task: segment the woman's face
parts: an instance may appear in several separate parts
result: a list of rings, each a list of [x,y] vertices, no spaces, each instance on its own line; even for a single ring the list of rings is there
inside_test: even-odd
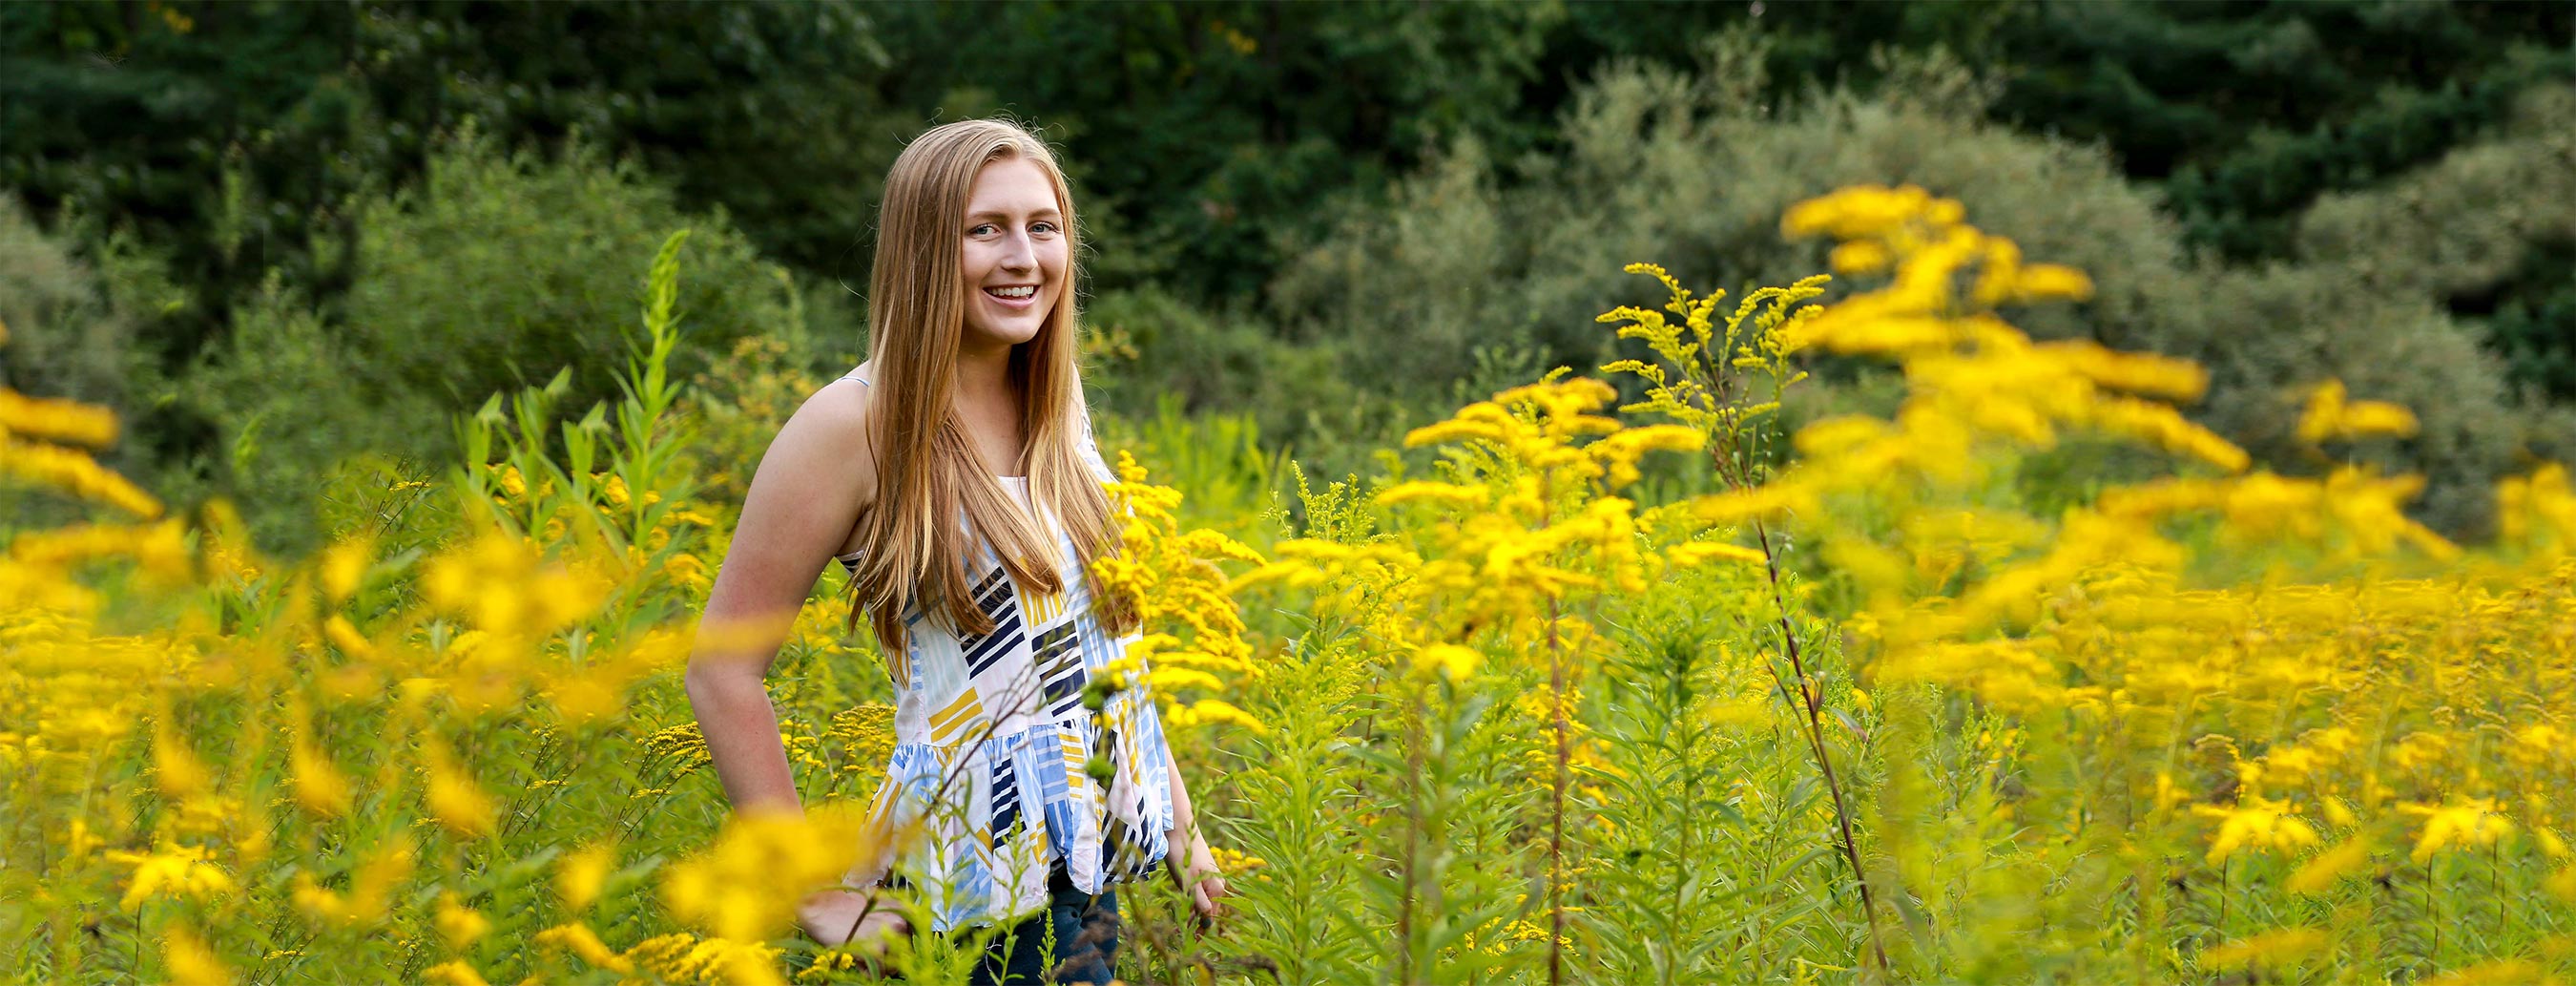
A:
[[[1064,292],[1069,262],[1069,245],[1052,183],[1039,165],[1018,157],[987,162],[972,185],[962,232],[963,274],[968,295],[962,345],[1006,347],[1033,340]]]

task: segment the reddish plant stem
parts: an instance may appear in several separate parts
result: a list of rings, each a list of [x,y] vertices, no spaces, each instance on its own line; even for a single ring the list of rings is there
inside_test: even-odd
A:
[[[1780,561],[1764,524],[1757,520],[1753,526],[1766,560],[1766,573],[1784,643],[1783,651],[1798,682],[1798,693],[1803,706],[1805,735],[1833,803],[1839,834],[1839,847],[1853,875],[1859,893],[1875,965],[1881,976],[1889,973],[1890,967],[1876,913],[1871,887],[1857,851],[1849,809],[1822,731],[1822,703],[1820,686],[1804,667],[1803,656],[1791,611],[1780,582]]]
[[[1548,980],[1551,986],[1562,983],[1562,945],[1565,929],[1565,914],[1562,903],[1562,856],[1566,794],[1569,783],[1569,763],[1568,722],[1565,709],[1567,684],[1557,627],[1557,602],[1551,597],[1549,608],[1548,639],[1551,674],[1551,700],[1555,745],[1548,889],[1551,922],[1550,929]]]

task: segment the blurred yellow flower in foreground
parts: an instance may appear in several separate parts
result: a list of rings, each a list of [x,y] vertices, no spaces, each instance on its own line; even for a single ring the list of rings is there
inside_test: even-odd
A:
[[[593,613],[605,598],[609,587],[604,579],[560,564],[548,564],[529,541],[489,529],[466,545],[432,560],[423,575],[420,588],[435,608],[465,616],[477,627],[495,635],[527,640],[550,634]]]
[[[467,949],[488,934],[491,929],[491,921],[479,912],[466,905],[453,891],[441,894],[436,904],[433,919],[441,937],[454,949],[461,951]]]
[[[497,828],[496,807],[493,801],[455,759],[444,743],[432,737],[422,737],[421,751],[428,784],[425,798],[432,815],[442,824],[459,835],[471,839],[490,837]]]
[[[868,851],[864,809],[857,805],[833,804],[810,809],[803,815],[765,814],[736,815],[726,822],[712,848],[667,870],[662,885],[663,897],[676,917],[712,930],[717,937],[741,941],[763,941],[786,929],[800,900],[813,890],[836,885]]]
[[[173,926],[164,929],[164,961],[169,970],[172,982],[181,986],[223,986],[233,981],[232,973],[202,939],[185,927]]]
[[[615,854],[613,844],[600,843],[575,851],[560,859],[556,876],[556,887],[566,909],[577,912],[585,909],[595,902],[606,879],[614,866]]]
[[[2423,828],[2410,858],[2417,863],[2425,863],[2438,853],[2455,848],[2483,848],[2512,831],[2512,822],[2499,812],[2494,798],[2461,798],[2444,805],[2406,803],[2396,806],[2400,812],[2423,819]]]
[[[2357,837],[2324,851],[2300,867],[2284,884],[2290,892],[2302,894],[2319,894],[2324,892],[2340,877],[2369,861],[2370,845],[2367,840]]]
[[[414,852],[409,840],[400,837],[369,852],[356,867],[346,894],[320,886],[309,871],[296,873],[291,894],[296,907],[312,920],[340,928],[366,928],[386,919],[396,889],[410,877],[414,864]]]
[[[233,891],[236,883],[225,870],[213,862],[207,847],[164,844],[148,854],[113,849],[103,855],[111,861],[132,867],[127,890],[119,904],[127,911],[137,910],[144,902],[157,897],[184,898],[203,900]]]
[[[2403,406],[2380,401],[2349,401],[2344,383],[2330,378],[2312,391],[2296,430],[2298,440],[2312,445],[2339,439],[2346,440],[2373,437],[2406,437],[2414,435],[2419,427],[2416,417]]]

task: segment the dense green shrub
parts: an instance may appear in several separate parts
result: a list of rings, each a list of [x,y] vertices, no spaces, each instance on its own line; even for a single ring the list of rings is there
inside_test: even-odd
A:
[[[644,269],[640,264],[674,228],[695,227],[689,246],[692,275],[680,289],[686,346],[672,362],[677,372],[696,373],[745,334],[803,332],[790,276],[758,255],[722,216],[687,216],[664,188],[576,143],[558,158],[506,152],[469,128],[436,153],[419,188],[359,201],[354,281],[333,311],[318,312],[305,295],[277,283],[235,312],[232,343],[192,369],[174,394],[223,426],[222,448],[211,450],[217,489],[234,494],[257,519],[311,517],[310,490],[342,459],[363,450],[400,462],[442,461],[453,452],[452,418],[496,392],[545,383],[562,367],[571,372],[555,408],[571,416],[616,393],[612,372],[622,364],[643,303]],[[262,533],[302,540],[290,529],[262,527]]]
[[[173,421],[168,407],[149,399],[160,391],[158,367],[134,345],[139,329],[185,304],[185,291],[172,282],[162,258],[139,247],[130,233],[98,234],[84,217],[68,214],[55,230],[41,227],[14,197],[0,193],[0,325],[5,325],[9,343],[0,350],[0,386],[42,398],[69,398],[115,410],[126,434],[115,445],[95,452],[100,461],[129,474],[146,475],[159,447],[186,433],[187,421]],[[19,524],[65,523],[87,509],[46,497],[29,497],[14,489],[0,489],[0,511]]]
[[[165,465],[151,484],[173,502],[186,503],[221,496],[235,503],[261,543],[292,550],[312,547],[323,531],[315,525],[315,490],[330,484],[341,461],[362,454],[379,454],[414,472],[429,472],[450,431],[447,403],[373,380],[362,356],[314,310],[308,300],[273,277],[266,292],[234,313],[235,335],[219,361],[194,366],[173,388],[195,411],[220,424],[220,443]]]
[[[1819,247],[1782,242],[1776,222],[1787,204],[1856,182],[1914,182],[1964,199],[1989,229],[2022,242],[2033,256],[2054,256],[2115,282],[2119,271],[2176,264],[2172,227],[2147,195],[2127,187],[2098,151],[2020,138],[1976,119],[1983,96],[1974,79],[1947,63],[1915,61],[1892,65],[1905,99],[1863,99],[1841,90],[1821,95],[1790,117],[1774,118],[1751,96],[1764,86],[1760,43],[1739,35],[1710,45],[1697,75],[1641,64],[1610,67],[1583,89],[1560,124],[1563,155],[1497,163],[1466,142],[1399,186],[1383,212],[1360,203],[1345,209],[1333,235],[1310,246],[1271,287],[1278,316],[1294,337],[1347,339],[1365,353],[1350,368],[1365,389],[1457,371],[1475,345],[1527,339],[1550,361],[1579,364],[1603,354],[1611,337],[1591,316],[1616,300],[1645,300],[1640,282],[1620,269],[1640,257],[1657,257],[1683,279],[1723,284],[1784,283],[1825,266]],[[2075,323],[2062,314],[2040,332],[2065,336]]]
[[[2424,418],[2424,434],[2396,449],[2362,451],[2429,475],[2426,516],[2449,528],[2474,529],[2483,523],[2487,482],[2520,464],[2522,450],[2565,443],[2554,419],[2518,403],[2476,330],[2445,310],[2449,296],[2503,280],[2537,244],[2567,228],[2572,194],[2528,194],[2570,184],[2558,98],[2533,96],[2522,135],[2462,150],[2438,167],[2387,190],[2327,198],[2306,225],[2299,262],[2241,271],[2186,257],[2177,225],[2099,149],[2030,137],[1985,121],[1991,87],[1942,57],[1890,59],[1885,97],[1826,90],[1778,116],[1761,110],[1761,42],[1740,35],[1711,44],[1696,75],[1645,65],[1612,66],[1581,91],[1561,123],[1562,155],[1496,163],[1467,141],[1399,185],[1384,211],[1356,202],[1272,284],[1276,315],[1296,339],[1339,340],[1353,349],[1344,366],[1363,391],[1382,391],[1469,365],[1472,344],[1527,339],[1552,363],[1598,363],[1611,339],[1589,316],[1607,304],[1644,299],[1624,263],[1658,257],[1684,279],[1734,285],[1783,282],[1825,265],[1817,247],[1782,242],[1776,220],[1788,204],[1847,184],[1914,183],[1962,200],[1984,228],[2092,273],[2100,289],[2091,303],[2022,318],[2036,337],[2085,337],[2192,358],[2212,367],[2214,391],[2195,413],[2284,470],[2319,468],[2282,439],[2308,386],[2341,376],[2361,395],[2407,403]]]
[[[13,196],[0,195],[0,324],[6,324],[11,343],[0,355],[0,384],[32,395],[75,399],[127,411],[131,377],[145,369],[132,348],[136,326],[180,298],[162,268],[125,237],[106,237],[84,258],[79,236],[54,234],[40,227]]]
[[[1386,435],[1403,403],[1387,393],[1358,387],[1345,368],[1342,342],[1296,345],[1282,340],[1252,313],[1213,313],[1156,288],[1110,291],[1089,302],[1083,314],[1093,341],[1086,380],[1094,405],[1136,421],[1164,418],[1167,408],[1195,414],[1222,411],[1243,418],[1269,448],[1280,449],[1318,469],[1356,469],[1367,464],[1361,445]]]
[[[2539,388],[2554,400],[2576,400],[2576,86],[2546,86],[2523,93],[2513,125],[2495,139],[2466,146],[2381,188],[2325,196],[2297,224],[2296,258],[2305,265],[2340,265],[2375,292],[2434,297],[2478,327],[2505,362],[2514,382]]]
[[[647,255],[676,227],[699,227],[689,244],[693,275],[681,290],[692,353],[674,364],[677,372],[694,372],[741,334],[779,329],[787,314],[788,274],[760,257],[722,214],[693,218],[676,207],[669,192],[625,164],[612,165],[581,143],[551,161],[526,152],[507,153],[470,128],[432,158],[420,187],[358,204],[357,277],[340,304],[339,321],[369,385],[441,396],[459,408],[499,390],[543,382],[562,366],[575,373],[568,406],[580,408],[615,393],[610,371],[623,359],[642,301],[643,273],[632,258]]]

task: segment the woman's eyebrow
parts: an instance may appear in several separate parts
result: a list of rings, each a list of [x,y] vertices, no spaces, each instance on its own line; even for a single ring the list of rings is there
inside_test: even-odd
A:
[[[1007,220],[1012,216],[1008,211],[988,209],[971,212],[966,217],[970,220]],[[1031,211],[1027,215],[1032,218],[1060,218],[1059,210],[1050,206]]]

